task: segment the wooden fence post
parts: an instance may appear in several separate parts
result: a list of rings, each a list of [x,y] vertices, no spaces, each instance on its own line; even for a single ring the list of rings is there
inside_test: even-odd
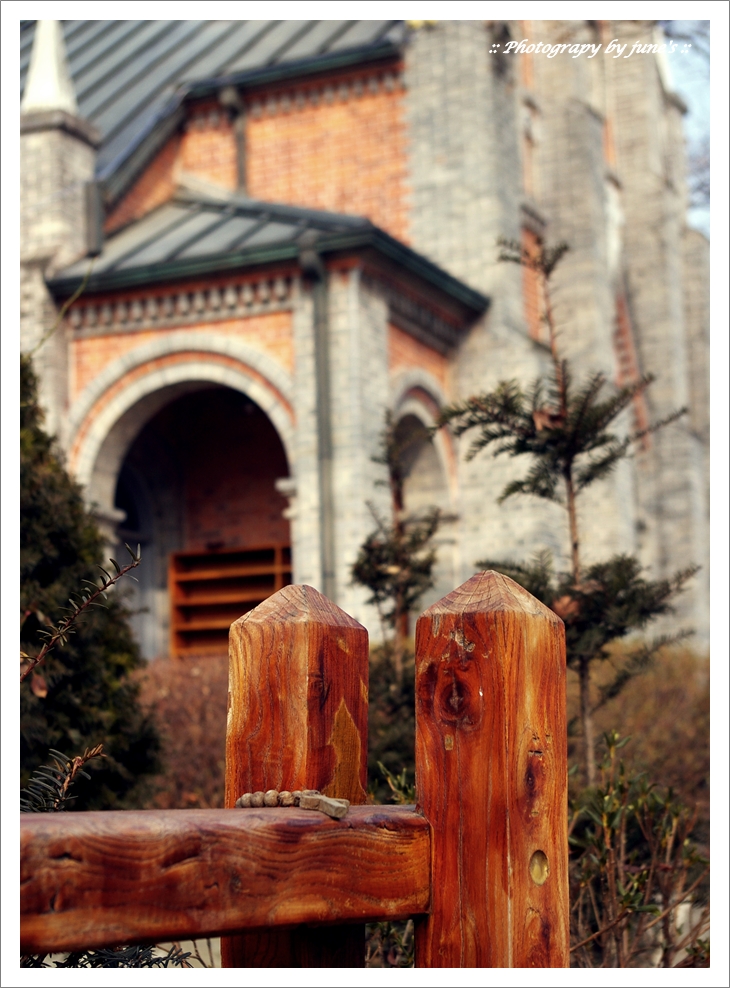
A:
[[[292,584],[279,591],[231,625],[229,643],[230,664],[226,748],[226,807],[233,807],[238,796],[247,791],[315,789],[358,805],[366,800],[367,757],[368,635],[365,629],[314,588]],[[364,965],[364,926],[358,925],[243,934],[221,938],[223,967],[348,967]]]
[[[493,571],[478,574],[423,613],[416,628],[416,777],[418,805],[432,826],[431,912],[416,925],[416,964],[420,967],[562,967],[568,965],[567,780],[564,628],[559,618],[513,581]]]

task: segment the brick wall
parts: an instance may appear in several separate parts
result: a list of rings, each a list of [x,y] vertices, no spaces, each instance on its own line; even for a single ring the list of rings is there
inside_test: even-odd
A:
[[[525,318],[531,338],[538,341],[549,343],[549,333],[544,321],[545,303],[541,277],[535,269],[523,266],[522,271]],[[540,238],[532,230],[522,229],[522,247],[535,257],[541,246]]]
[[[138,180],[109,214],[105,222],[104,229],[107,235],[133,221],[142,217],[156,207],[169,200],[176,188],[182,140],[180,135],[174,135],[149,164]]]
[[[420,368],[429,372],[439,383],[443,391],[447,392],[448,359],[444,356],[391,323],[388,324],[389,369],[391,374],[410,368]]]
[[[246,157],[247,193],[253,198],[366,216],[398,239],[409,240],[408,195],[402,85],[392,69],[333,76],[292,90],[277,90],[250,98],[246,113]],[[170,198],[176,185],[188,175],[203,179],[231,191],[237,186],[237,152],[233,125],[227,113],[214,102],[206,101],[192,106],[183,134],[173,136],[108,217],[106,227],[108,234]]]
[[[398,239],[408,241],[409,234],[402,88],[392,80],[389,87],[376,76],[333,79],[323,88],[290,93],[288,104],[280,98],[278,103],[264,102],[259,112],[252,110],[247,119],[247,189],[252,197],[366,216]],[[375,81],[375,93],[370,88],[371,80]]]
[[[227,112],[214,102],[206,102],[195,106],[187,123],[181,140],[179,165],[183,172],[193,174],[230,190],[235,190],[237,186],[237,150],[232,122]]]
[[[271,422],[262,411],[245,397],[226,390],[213,390],[196,400],[188,399],[177,403],[177,413],[169,424],[184,448],[185,544],[185,549],[230,548],[289,543],[289,525],[282,515],[287,503],[285,498],[275,490],[274,481],[289,474],[282,445]]]

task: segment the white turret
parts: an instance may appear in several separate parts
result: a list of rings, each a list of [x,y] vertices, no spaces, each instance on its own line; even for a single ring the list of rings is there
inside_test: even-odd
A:
[[[61,23],[56,20],[39,20],[36,25],[34,41],[21,109],[22,114],[44,111],[60,110],[74,116],[78,116],[78,108],[75,94],[68,67]]]
[[[47,289],[45,279],[59,269],[89,253],[90,233],[87,217],[96,189],[94,178],[99,134],[92,125],[81,117],[68,66],[61,23],[55,19],[36,22],[31,59],[21,106],[20,228],[21,242],[21,348],[32,353],[40,384],[40,400],[46,411],[46,423],[50,432],[58,434],[62,442],[68,398],[67,351],[67,329],[62,325],[50,334],[56,318],[56,306]]]

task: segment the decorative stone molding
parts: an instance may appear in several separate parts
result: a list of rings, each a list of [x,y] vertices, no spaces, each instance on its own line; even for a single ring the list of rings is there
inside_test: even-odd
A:
[[[99,387],[90,386],[75,402],[70,412],[70,465],[79,483],[88,488],[87,495],[100,505],[110,507],[114,489],[108,481],[110,476],[115,479],[128,445],[149,417],[145,412],[145,399],[158,393],[162,399],[165,391],[174,396],[178,387],[190,383],[210,382],[245,393],[268,415],[281,438],[289,463],[294,464],[294,425],[289,394],[277,387],[286,376],[266,358],[245,346],[214,346],[185,348],[185,359],[175,364],[157,360],[160,355],[146,346],[140,347],[132,364],[122,357],[104,372],[107,381],[113,376],[118,388],[108,388],[98,395]],[[266,376],[261,373],[261,366],[273,372]],[[96,404],[95,398],[104,398],[108,393],[109,399]],[[153,413],[165,400],[152,404]],[[132,368],[140,368],[141,374],[128,373]],[[243,361],[239,357],[244,353],[252,359]],[[132,428],[127,420],[130,416],[134,419]],[[141,417],[134,413],[141,409]]]
[[[99,130],[85,119],[61,109],[36,110],[35,111],[21,114],[20,123],[21,134],[52,130],[61,130],[83,141],[93,148],[99,147],[102,139]]]
[[[293,521],[298,515],[296,503],[297,493],[297,484],[295,478],[291,476],[277,479],[274,485],[276,490],[285,497],[287,498],[288,504],[282,513],[283,517],[288,520]]]
[[[91,335],[103,332],[145,330],[207,322],[288,310],[293,307],[294,278],[279,276],[275,278],[264,278],[256,282],[249,281],[216,285],[204,290],[181,288],[175,292],[164,294],[155,292],[146,297],[118,300],[113,303],[106,301],[80,303],[72,307],[67,318],[73,330],[79,335]]]
[[[248,96],[246,100],[246,112],[256,120],[266,116],[283,115],[322,105],[330,105],[381,93],[389,93],[407,88],[405,79],[399,71],[392,68],[363,74],[336,81],[326,81],[284,89],[266,94],[262,93]],[[185,130],[209,131],[231,126],[227,115],[218,108],[207,105],[197,108],[193,107],[185,124]]]
[[[337,82],[323,82],[319,84],[304,85],[267,94],[255,95],[247,99],[247,112],[255,119],[267,116],[300,112],[306,108],[343,102],[383,92],[390,93],[406,87],[402,77],[397,71],[390,69],[348,78]],[[192,113],[187,126],[197,129],[218,129],[223,116],[208,107]]]

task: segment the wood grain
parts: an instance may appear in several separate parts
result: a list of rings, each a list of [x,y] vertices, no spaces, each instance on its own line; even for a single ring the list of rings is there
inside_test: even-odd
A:
[[[353,807],[344,820],[333,820],[321,814],[294,808],[221,810],[126,811],[21,815],[21,950],[25,953],[71,950],[141,941],[151,942],[209,936],[247,928],[359,921],[405,917],[426,910],[429,898],[430,834],[427,822],[410,807]],[[311,941],[302,949],[311,966],[329,966],[331,957],[343,962],[342,947],[330,944],[331,929],[311,931]],[[281,958],[264,952],[292,935],[280,929],[261,939],[259,959],[279,965]]]
[[[416,924],[416,964],[422,967],[564,967],[568,962],[567,786],[564,628],[559,618],[511,580],[493,571],[479,574],[427,610],[418,620],[416,632],[416,776],[418,805],[433,828],[432,895],[431,914]]]
[[[313,588],[294,584],[281,590],[232,625],[229,640],[230,671],[226,749],[226,806],[232,807],[239,795],[246,791],[316,789],[330,796],[348,799],[354,805],[365,803],[367,779],[368,638],[366,629]],[[340,927],[319,935],[317,948],[313,948],[306,930],[291,934],[249,934],[222,940],[223,967],[276,966],[364,966],[364,927]]]

